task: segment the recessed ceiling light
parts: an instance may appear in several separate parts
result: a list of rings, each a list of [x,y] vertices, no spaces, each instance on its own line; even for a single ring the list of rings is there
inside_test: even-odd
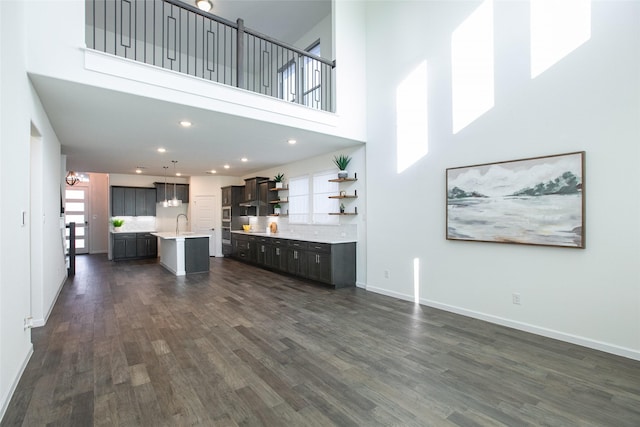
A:
[[[178,176],[178,177],[182,175],[179,171],[178,173],[177,171],[176,176]]]
[[[138,174],[141,174],[142,173],[142,169],[141,168],[138,168],[134,171]]]
[[[160,153],[165,153],[166,151],[166,149],[161,147],[156,150]]]
[[[226,164],[224,166],[225,169],[229,169],[230,167],[230,165]]]
[[[185,120],[181,121],[180,120],[180,125],[183,127],[189,127],[193,124],[189,121]]]
[[[242,158],[241,159],[242,162],[246,162],[249,160],[245,157],[244,157]]]
[[[212,9],[213,5],[211,1],[209,0],[196,0],[196,6],[200,9],[206,12],[208,12]]]
[[[206,171],[207,174],[215,174],[217,173],[216,170],[209,170],[211,171]]]
[[[292,145],[295,144],[296,144],[297,141],[294,139],[290,139],[289,138],[288,143]]]

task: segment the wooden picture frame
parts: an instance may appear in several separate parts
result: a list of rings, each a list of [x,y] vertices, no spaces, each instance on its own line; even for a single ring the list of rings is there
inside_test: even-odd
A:
[[[579,248],[585,248],[585,198],[584,175],[585,151],[451,168],[446,169],[446,240],[455,240]]]

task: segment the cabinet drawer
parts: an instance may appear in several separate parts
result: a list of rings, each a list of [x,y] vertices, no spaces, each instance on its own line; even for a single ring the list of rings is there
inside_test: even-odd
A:
[[[323,243],[308,242],[308,248],[310,251],[317,252],[327,253],[331,252],[331,244]]]
[[[136,239],[137,235],[136,233],[115,233],[113,234],[114,240],[116,240],[135,239]]]
[[[304,241],[290,240],[288,246],[291,248],[299,249],[301,250],[305,250],[308,248],[309,242]]]

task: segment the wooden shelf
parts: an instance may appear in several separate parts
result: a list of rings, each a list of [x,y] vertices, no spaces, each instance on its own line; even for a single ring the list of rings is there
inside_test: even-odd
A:
[[[274,217],[285,216],[289,216],[286,214],[277,214],[273,213],[275,214],[270,214],[266,216]]]
[[[275,188],[271,188],[268,190],[273,191],[288,191],[288,187],[278,188],[277,188],[273,187]]]
[[[337,196],[328,196],[328,198],[333,199],[353,199],[359,197],[356,195],[339,195]]]
[[[273,200],[268,203],[273,204],[288,203],[288,200]]]
[[[337,183],[344,182],[352,182],[357,181],[357,178],[339,178],[335,179],[331,179],[327,181],[332,182],[339,182]]]
[[[329,215],[339,215],[344,216],[357,215],[357,212],[345,212],[343,213],[329,213]]]

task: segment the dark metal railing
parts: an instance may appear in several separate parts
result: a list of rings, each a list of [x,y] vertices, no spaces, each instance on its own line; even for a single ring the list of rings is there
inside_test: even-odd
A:
[[[333,80],[334,61],[330,61],[244,27],[243,19],[238,19],[235,23],[202,11],[195,7],[177,0],[86,0],[86,43],[89,48],[208,80],[240,88],[326,111],[335,112]]]

